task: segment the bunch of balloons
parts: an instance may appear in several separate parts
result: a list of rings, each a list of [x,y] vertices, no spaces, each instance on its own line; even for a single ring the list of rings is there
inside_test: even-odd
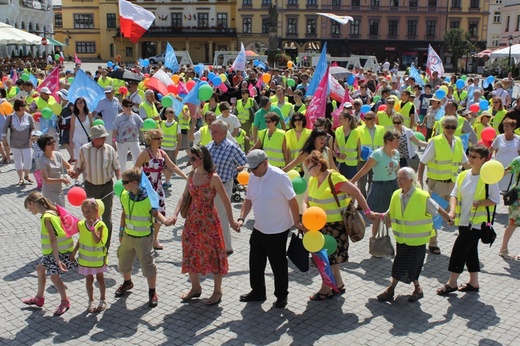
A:
[[[309,231],[304,234],[303,240],[303,244],[305,248],[310,252],[317,252],[323,249],[325,244],[325,237],[319,230],[325,226],[327,217],[325,211],[321,208],[316,206],[312,206],[305,211],[302,216],[302,223]]]

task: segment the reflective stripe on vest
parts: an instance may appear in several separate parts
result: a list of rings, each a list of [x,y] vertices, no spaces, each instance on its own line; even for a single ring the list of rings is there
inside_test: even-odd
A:
[[[286,165],[282,148],[285,135],[285,131],[276,129],[269,139],[268,129],[260,131],[259,138],[262,138],[263,143],[262,144],[263,149],[267,155],[269,163],[274,166],[279,167],[283,167]]]
[[[442,134],[432,138],[435,150],[435,156],[428,164],[427,177],[436,180],[446,180],[451,179],[453,182],[456,178],[458,169],[462,162],[463,154],[463,148],[462,143],[459,137],[454,136],[453,139],[455,142],[454,147],[454,151],[452,152],[450,145],[444,135]]]
[[[461,202],[461,196],[460,189],[466,177],[470,170],[462,171],[457,178],[457,184],[459,188],[457,194],[457,202],[455,210],[455,223],[458,227],[460,224]],[[482,206],[477,207],[479,208],[472,208],[470,214],[470,220],[473,225],[480,224],[488,221],[486,207]],[[485,200],[485,185],[481,178],[479,178],[475,191],[474,195],[473,200]],[[496,206],[489,207],[490,215],[491,216],[495,207]]]
[[[162,147],[163,149],[168,150],[168,148],[175,148],[177,144],[178,136],[177,131],[178,133],[178,123],[174,121],[170,126],[167,126],[165,121],[164,120],[161,124],[161,128],[163,132],[163,136]]]
[[[94,226],[96,231],[103,229],[101,233],[102,237],[98,243],[95,243],[94,238],[91,231],[87,229],[84,219],[78,223],[79,237],[78,263],[83,267],[96,268],[102,267],[104,265],[108,263],[106,261],[107,251],[105,246],[108,239],[108,230],[105,224],[100,219]]]
[[[54,229],[56,236],[57,245],[59,253],[65,253],[72,252],[74,247],[74,243],[72,238],[68,238],[64,230],[63,230],[59,216],[49,213],[44,213],[41,219],[41,237],[42,251],[43,255],[48,255],[52,254],[52,248],[49,233],[54,230],[47,230],[45,220],[49,219],[51,224]]]
[[[125,213],[125,232],[130,235],[139,237],[148,236],[151,232],[153,224],[151,213],[151,205],[149,197],[148,197],[141,201],[137,202],[131,201],[128,191],[123,191],[121,198],[121,203]],[[130,213],[130,208],[133,211]]]
[[[236,105],[237,115],[237,116],[241,123],[242,124],[249,121],[250,119],[250,113],[249,109],[253,107],[254,103],[253,98],[248,98],[248,99],[244,105],[243,103],[243,99],[237,101]]]
[[[340,208],[343,209],[350,203],[351,197],[344,193],[336,193],[341,207],[338,207],[330,188],[328,177],[318,187],[318,181],[316,177],[312,177],[309,179],[308,190],[308,196],[309,206],[318,206],[326,212],[327,216],[327,222],[335,222],[342,221],[342,217],[340,213]],[[331,175],[332,185],[334,186],[341,182],[345,182],[348,180],[338,172],[334,171],[329,171]]]
[[[349,166],[356,166],[358,153],[357,147],[359,135],[358,130],[352,129],[345,144],[345,137],[342,125],[335,130],[335,136],[338,146],[340,153],[346,155],[346,158],[344,159],[337,158],[337,161],[346,163]]]

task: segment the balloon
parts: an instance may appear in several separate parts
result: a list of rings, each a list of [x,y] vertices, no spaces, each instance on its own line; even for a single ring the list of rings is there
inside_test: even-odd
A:
[[[123,95],[126,95],[128,92],[128,88],[125,86],[121,86],[119,89],[119,93]]]
[[[149,66],[150,62],[149,63],[149,59],[144,59],[143,62],[143,66],[145,67]]]
[[[171,76],[172,81],[177,84],[178,83],[180,79],[179,75],[175,74]]]
[[[52,112],[57,115],[61,114],[62,108],[61,104],[57,103],[56,103],[51,106],[51,108]]]
[[[260,64],[259,60],[255,59],[253,61],[254,66],[256,67]]]
[[[330,257],[337,249],[337,242],[335,238],[333,236],[329,235],[324,235],[325,244],[324,245],[324,249],[328,250],[327,251],[327,253]]]
[[[481,137],[483,141],[490,141],[494,140],[496,136],[496,132],[494,128],[492,127],[486,127],[488,128],[484,128],[481,133]]]
[[[469,108],[471,112],[476,113],[479,111],[479,105],[477,104],[472,104]]]
[[[10,78],[7,76],[3,76],[2,79],[3,82],[5,82]]]
[[[439,86],[439,90],[443,90],[445,93],[446,95],[448,92],[448,87],[444,85],[443,84],[440,88]]]
[[[167,86],[167,88],[168,92],[174,94],[178,94],[178,88],[175,84],[171,84]],[[168,105],[167,107],[169,107]]]
[[[203,69],[202,68],[200,65],[196,65],[195,67],[194,65],[194,72],[199,75],[201,74]]]
[[[161,105],[164,107],[171,107],[173,103],[173,98],[171,96],[167,95],[168,96],[163,96],[163,98],[161,100]]]
[[[42,117],[42,116],[41,112],[36,112],[33,114],[33,118],[35,122],[39,122],[41,117]],[[4,103],[6,103],[5,101]]]
[[[490,84],[491,84],[495,81],[495,77],[492,75],[491,75],[487,77],[486,81]]]
[[[476,144],[482,145],[488,148],[491,146],[492,142],[493,141],[487,141],[481,140]]]
[[[113,188],[114,190],[114,194],[119,197],[120,197],[124,189],[123,182],[122,184],[122,179],[120,179],[116,181]]]
[[[352,74],[347,78],[347,82],[349,85],[353,85],[355,81],[356,76],[355,78],[354,74]]]
[[[269,83],[271,79],[271,75],[268,73],[266,73],[262,75],[262,81],[265,83]]]
[[[107,63],[107,67],[110,68],[112,68],[114,65],[112,61],[108,61]]]
[[[103,201],[100,199],[96,199],[96,202],[98,206],[98,216],[102,216],[105,210],[105,206]]]
[[[293,189],[297,195],[303,194],[306,190],[307,188],[307,182],[304,178],[300,177],[296,177],[298,178],[292,179],[292,181]]]
[[[85,190],[80,187],[76,186],[74,187],[73,187],[68,191],[67,198],[70,204],[74,206],[80,206],[81,204],[87,197]]]
[[[0,113],[4,115],[5,116],[12,114],[14,111],[13,106],[8,102],[2,102],[0,105]],[[41,117],[41,112],[40,115]]]
[[[156,122],[151,118],[147,118],[143,123],[143,129],[146,130],[151,130],[156,128],[157,126]]]
[[[444,80],[444,82],[449,83],[451,82],[451,79],[448,77],[447,76]]]
[[[216,76],[214,72],[209,72],[207,78],[209,80],[214,80],[212,79],[216,77],[214,76]]]
[[[98,125],[102,125],[104,126],[105,124],[103,120],[101,119],[96,119],[93,123],[94,126]]]
[[[293,62],[292,61],[288,61],[287,63],[287,67],[289,68],[293,68]]]
[[[55,54],[54,58],[55,58],[56,61],[58,61],[60,57],[60,55],[59,54]]]
[[[435,97],[439,99],[443,99],[446,95],[446,92],[443,90],[440,89],[435,92]]]
[[[378,107],[378,111],[385,111],[386,109],[386,105],[381,105]]]
[[[213,85],[217,87],[222,84],[222,81],[219,76],[215,76],[211,81],[212,81]]]
[[[223,73],[219,75],[220,78],[222,82],[225,82],[227,80],[227,76]]]
[[[207,85],[203,85],[199,87],[198,93],[198,97],[200,101],[207,101],[212,97],[213,93],[213,89],[211,86]]]
[[[375,96],[373,100],[374,102],[378,102],[381,98],[382,97],[378,95],[376,96]]]
[[[462,75],[460,79],[464,81],[468,80],[467,79],[467,76],[466,75]]]
[[[52,110],[50,108],[46,107],[41,110],[42,117],[46,119],[50,119],[52,115]]]
[[[156,98],[159,100],[157,101],[161,101],[163,97],[164,96],[160,93],[157,93]]]
[[[199,83],[199,87],[203,85],[209,85],[209,83],[205,80],[201,80]],[[205,78],[204,76],[203,78]]]
[[[317,231],[321,229],[325,226],[327,220],[327,216],[325,211],[321,208],[316,206],[312,206],[305,211],[302,216],[302,223],[308,230],[313,231]]]
[[[242,171],[237,175],[237,179],[238,181],[241,185],[247,185],[250,177],[250,173],[246,171]]]
[[[287,85],[290,87],[294,87],[296,84],[295,80],[291,78],[287,79]]]
[[[208,80],[207,77],[201,77],[202,82],[203,81],[207,81]]]
[[[289,177],[291,181],[296,178],[300,177],[300,175],[297,171],[293,169],[294,170],[290,170],[287,174]]]
[[[420,140],[423,141],[425,141],[425,137],[423,133],[419,132],[415,132],[415,137]]]
[[[364,114],[370,111],[371,109],[370,105],[366,105],[366,104],[362,106],[360,110],[362,114]]]
[[[191,90],[196,84],[197,83],[193,80],[191,80],[186,83],[186,87],[188,91],[192,91]]]
[[[30,78],[29,74],[25,73],[24,72],[21,76],[21,79],[24,81],[28,81]]]
[[[74,77],[69,77],[67,80],[69,84],[72,84],[74,81]]]
[[[488,161],[483,164],[480,171],[480,175],[483,182],[487,184],[494,184],[499,182],[502,178],[504,174],[504,166],[498,161],[493,159]]]
[[[373,150],[369,147],[365,146],[362,146],[361,149],[361,155],[360,155],[363,160],[367,161],[371,154]]]
[[[150,74],[146,73],[144,75],[145,78],[150,78]]]
[[[459,89],[463,89],[465,85],[465,81],[461,79],[460,79],[456,81],[456,87]]]
[[[117,66],[116,64],[113,68],[114,71],[118,70],[119,68],[118,64]]]
[[[321,232],[317,231],[310,231],[306,233],[305,234],[303,238],[303,244],[306,250],[310,252],[316,252],[320,251],[323,247],[325,243],[324,235]]]
[[[489,109],[489,102],[486,100],[482,100],[479,102],[479,106],[480,110],[485,111]]]

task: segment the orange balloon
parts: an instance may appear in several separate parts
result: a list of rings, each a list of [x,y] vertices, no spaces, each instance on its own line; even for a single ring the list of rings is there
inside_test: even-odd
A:
[[[177,84],[179,81],[180,77],[177,75],[175,74],[171,76],[172,81]]]
[[[250,177],[250,173],[246,171],[242,171],[238,174],[237,178],[238,182],[242,185],[247,185]]]
[[[266,73],[262,75],[262,79],[264,83],[269,83],[271,79],[271,75],[268,73]]]
[[[0,104],[0,113],[5,116],[12,114],[14,110],[13,109],[12,105],[8,102],[5,101]]]
[[[305,211],[302,216],[302,220],[303,224],[308,230],[313,231],[317,231],[323,228],[327,221],[327,216],[325,211],[321,208],[316,206],[312,206]]]
[[[290,68],[294,67],[293,66],[293,62],[292,61],[288,61],[287,63],[287,67]]]

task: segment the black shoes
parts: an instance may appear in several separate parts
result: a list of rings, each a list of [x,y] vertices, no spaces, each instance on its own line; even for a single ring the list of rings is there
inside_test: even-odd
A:
[[[253,294],[253,292],[249,292],[251,293],[245,294],[240,296],[240,301],[243,302],[260,301],[262,302],[266,300],[266,296],[258,296]]]
[[[283,297],[285,298],[278,298],[273,305],[274,307],[279,308],[285,308],[285,307],[287,304],[287,297]]]

